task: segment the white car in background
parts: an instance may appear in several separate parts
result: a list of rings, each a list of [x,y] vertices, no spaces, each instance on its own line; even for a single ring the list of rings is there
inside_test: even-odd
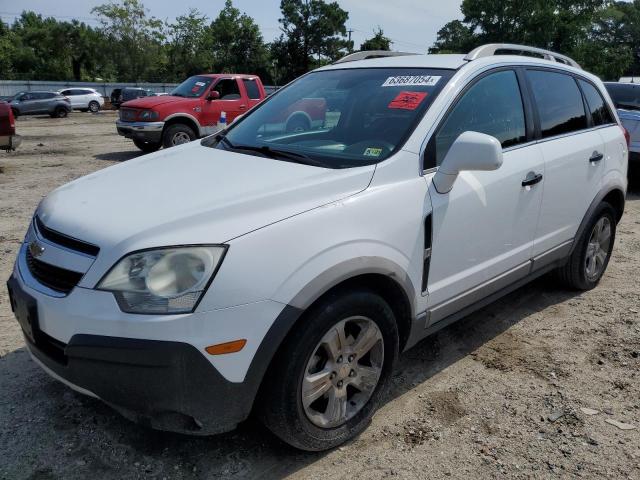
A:
[[[69,98],[71,102],[71,106],[73,110],[89,111],[96,114],[104,105],[104,99],[95,89],[89,88],[67,88],[69,89],[60,90],[59,93]]]
[[[323,450],[339,445],[363,431],[386,396],[398,355],[433,333],[547,272],[555,272],[565,285],[579,291],[595,288],[607,268],[626,199],[628,139],[602,82],[562,54],[516,45],[485,45],[465,55],[413,55],[372,58],[362,51],[298,78],[215,135],[109,167],[56,189],[38,205],[8,284],[12,307],[24,333],[28,352],[46,372],[80,392],[101,399],[129,418],[157,429],[204,435],[230,430],[254,412],[278,437],[302,450]],[[307,98],[332,101],[331,119],[307,131],[287,132],[280,115]],[[515,51],[544,57],[500,55]]]

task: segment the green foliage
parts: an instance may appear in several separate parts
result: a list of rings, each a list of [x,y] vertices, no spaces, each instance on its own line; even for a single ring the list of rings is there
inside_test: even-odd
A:
[[[360,49],[361,51],[374,50],[380,50],[387,51],[391,50],[391,41],[388,37],[384,36],[384,33],[381,27],[378,26],[378,30],[374,32],[374,36],[366,40],[361,44]]]
[[[345,24],[348,18],[348,12],[339,7],[337,2],[327,3],[322,0],[281,0],[282,17],[279,21],[281,25],[282,34],[271,46],[271,53],[275,63],[275,73],[277,78],[281,83],[285,83],[314,68],[335,60],[352,50],[353,44],[345,38],[347,32]]]
[[[138,0],[123,0],[122,4],[112,3],[104,4],[92,9],[92,13],[96,14],[100,20],[102,26],[101,31],[106,38],[107,48],[104,52],[117,67],[118,75],[120,81],[130,82],[142,79],[158,79],[163,68],[166,63],[166,57],[163,45],[165,38],[164,26],[162,22],[154,17],[149,17],[143,4]]]
[[[251,73],[260,75],[265,82],[270,78],[268,51],[265,45],[259,28],[252,18],[233,7],[231,0],[226,0],[225,5],[218,16],[211,24],[207,34],[208,47],[211,60],[210,71],[233,73]]]
[[[167,73],[166,78],[172,81],[179,82],[192,75],[207,72],[210,67],[210,57],[208,49],[207,33],[208,29],[208,18],[196,9],[191,9],[187,15],[178,16],[175,23],[166,25],[170,41],[166,44],[167,64]]]

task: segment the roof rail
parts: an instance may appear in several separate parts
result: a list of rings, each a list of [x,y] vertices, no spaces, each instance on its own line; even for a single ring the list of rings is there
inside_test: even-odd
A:
[[[398,56],[417,55],[416,53],[402,52],[379,50],[370,50],[366,51],[359,51],[345,56],[332,63],[337,64],[361,60],[380,58]]]
[[[496,52],[502,51],[516,55],[536,54],[547,60],[553,61],[581,69],[581,67],[576,61],[569,57],[555,52],[535,47],[515,44],[505,44],[487,44],[476,48],[465,56],[465,60],[470,61],[483,57],[491,56],[501,54]]]

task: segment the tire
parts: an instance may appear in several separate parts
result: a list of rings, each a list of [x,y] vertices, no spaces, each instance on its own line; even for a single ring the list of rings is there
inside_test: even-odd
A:
[[[14,108],[12,108],[12,111],[14,118],[18,118],[19,116],[20,115],[18,110]]]
[[[393,367],[398,355],[399,342],[396,320],[392,310],[380,296],[365,290],[358,290],[332,294],[308,311],[288,336],[269,368],[262,385],[257,404],[257,412],[265,426],[281,439],[296,448],[308,451],[322,451],[338,446],[361,433],[368,425],[388,387]],[[337,329],[345,332],[346,343],[349,348],[357,344],[359,339],[367,336],[362,332],[377,332],[376,343],[362,357],[354,359],[348,349],[332,354],[324,342],[327,337],[335,337]],[[313,388],[303,386],[304,379],[321,373],[327,390],[315,400],[303,402],[303,392],[307,392],[311,399],[315,398]],[[330,404],[332,396],[334,405],[342,405],[338,415],[331,415]],[[368,391],[354,388],[355,381],[368,387]],[[334,424],[319,425],[322,419],[337,420]],[[341,352],[345,353],[345,358],[341,355],[334,361],[330,359]],[[365,322],[359,331],[360,322]]]
[[[166,128],[162,136],[162,144],[165,149],[192,141],[197,138],[195,133],[188,125],[177,123]]]
[[[100,104],[96,101],[92,101],[88,104],[89,110],[92,113],[97,113],[100,109]]]
[[[54,110],[54,114],[53,116],[57,118],[64,118],[68,115],[68,111],[66,108],[62,107],[58,107]]]
[[[598,284],[608,265],[615,241],[616,225],[616,213],[613,207],[607,202],[602,202],[595,210],[566,264],[557,270],[557,276],[564,285],[573,289],[586,291],[594,288]],[[607,227],[609,232],[607,241],[605,241]]]
[[[161,143],[146,142],[141,140],[134,139],[133,142],[137,148],[146,153],[149,153],[157,151],[161,146]]]
[[[311,126],[308,118],[301,114],[295,114],[287,121],[285,129],[287,133],[299,133],[309,131]]]

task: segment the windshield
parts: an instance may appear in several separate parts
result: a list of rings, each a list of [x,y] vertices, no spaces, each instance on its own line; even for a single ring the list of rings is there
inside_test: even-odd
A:
[[[636,110],[640,109],[640,86],[629,84],[619,84],[609,83],[605,85],[616,107],[622,109],[631,109]]]
[[[330,168],[346,168],[377,163],[385,159],[402,146],[428,107],[451,76],[454,71],[417,68],[368,68],[319,71],[306,75],[275,94],[236,124],[232,125],[222,141],[220,136],[202,143],[208,146]]]
[[[196,98],[201,96],[206,91],[213,81],[213,78],[201,76],[194,76],[189,78],[176,87],[171,93],[171,95],[175,96],[191,98]]]

